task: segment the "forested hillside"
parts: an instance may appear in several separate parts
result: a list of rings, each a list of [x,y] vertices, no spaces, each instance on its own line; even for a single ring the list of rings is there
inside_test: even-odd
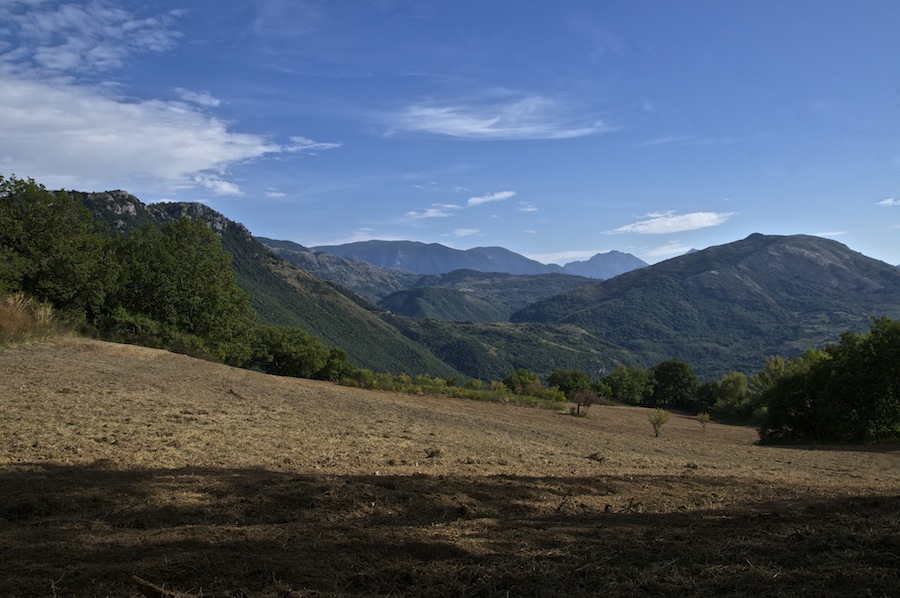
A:
[[[512,316],[513,322],[558,323],[572,324],[642,357],[645,365],[675,356],[688,362],[704,377],[713,377],[730,370],[752,371],[760,366],[763,355],[798,355],[809,347],[834,341],[843,330],[863,331],[874,316],[900,317],[900,270],[853,251],[838,242],[809,236],[766,236],[757,234],[737,242],[710,248],[627,273],[610,280],[580,288],[527,307]]]

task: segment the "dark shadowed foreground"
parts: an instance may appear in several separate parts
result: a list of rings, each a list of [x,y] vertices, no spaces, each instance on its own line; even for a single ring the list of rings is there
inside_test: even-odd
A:
[[[593,407],[588,418],[499,405],[361,391],[314,382],[266,376],[151,350],[79,340],[0,351],[0,596],[138,596],[135,575],[162,589],[163,596],[586,596],[591,595],[900,596],[900,462],[895,450],[814,450],[755,446],[755,431],[674,417],[655,439],[645,410]]]

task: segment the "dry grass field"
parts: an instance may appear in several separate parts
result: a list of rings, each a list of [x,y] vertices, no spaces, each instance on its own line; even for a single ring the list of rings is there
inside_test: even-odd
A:
[[[675,414],[656,439],[644,409],[594,406],[586,419],[542,410],[457,400],[357,390],[319,382],[268,376],[155,350],[72,338],[0,350],[0,596],[392,596],[900,596],[900,453],[895,446],[869,450],[846,447],[790,448],[757,446],[755,429],[708,424]],[[154,585],[138,586],[133,575]]]

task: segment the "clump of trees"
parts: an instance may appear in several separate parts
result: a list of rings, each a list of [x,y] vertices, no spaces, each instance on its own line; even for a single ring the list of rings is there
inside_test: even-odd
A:
[[[125,235],[115,233],[105,224],[97,223],[84,205],[68,193],[49,191],[33,180],[0,176],[0,297],[20,296],[51,307],[54,313],[81,330],[108,339],[159,347],[273,373],[328,379],[339,379],[352,369],[343,350],[328,347],[302,330],[261,326],[247,295],[238,287],[230,257],[222,248],[220,239],[205,222],[184,218],[156,226],[148,224]]]
[[[759,429],[763,442],[802,442],[819,441],[864,443],[900,441],[900,322],[882,317],[873,320],[869,331],[862,334],[844,333],[838,344],[826,345],[822,350],[809,350],[801,357],[789,360],[762,392],[767,411]]]

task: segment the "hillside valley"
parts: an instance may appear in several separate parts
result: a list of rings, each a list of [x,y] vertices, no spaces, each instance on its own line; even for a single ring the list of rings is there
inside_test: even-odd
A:
[[[542,265],[497,247],[460,252],[441,246],[383,241],[342,246],[347,258],[284,241],[258,240],[245,227],[200,204],[145,204],[124,192],[80,195],[96,217],[123,232],[144,223],[186,216],[208,222],[222,237],[223,247],[232,255],[237,279],[265,323],[301,326],[331,346],[343,348],[355,365],[373,370],[497,380],[522,367],[546,376],[555,369],[578,369],[597,377],[621,364],[648,367],[671,357],[689,362],[701,378],[718,377],[731,370],[753,373],[768,355],[797,356],[809,347],[836,341],[844,330],[862,331],[874,316],[900,317],[900,269],[857,253],[835,241],[814,237],[753,235],[743,240],[697,251],[600,281],[560,271],[529,274],[462,269],[430,275],[373,265],[357,259],[367,251],[395,265],[418,264],[419,269],[441,269],[456,260],[486,259],[497,267],[540,269]],[[398,247],[417,260],[398,262]],[[611,252],[601,255],[620,260],[625,255]]]

